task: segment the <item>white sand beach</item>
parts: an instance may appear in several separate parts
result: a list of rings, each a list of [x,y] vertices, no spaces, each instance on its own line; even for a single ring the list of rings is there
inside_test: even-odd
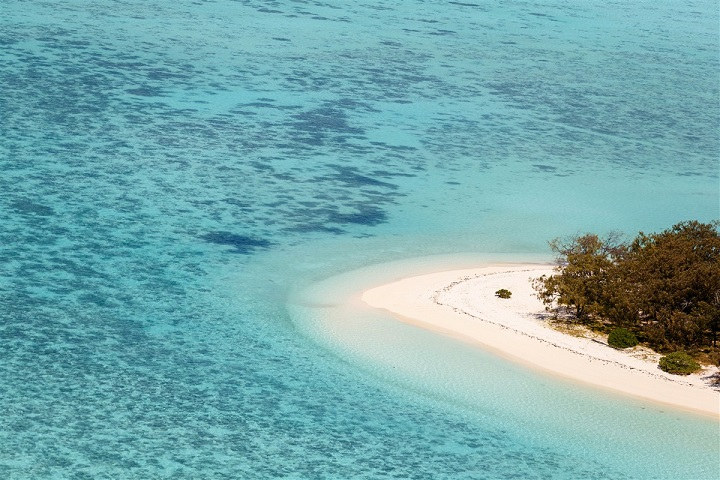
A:
[[[720,419],[720,392],[711,385],[712,377],[719,369],[707,366],[702,372],[687,376],[669,375],[656,366],[659,355],[641,347],[620,351],[609,347],[602,336],[586,332],[565,333],[551,326],[551,317],[535,294],[530,280],[552,272],[552,266],[533,264],[503,264],[469,269],[444,271],[409,277],[367,290],[362,295],[362,300],[370,306],[388,311],[399,320],[467,341],[517,362],[569,379]],[[500,299],[493,294],[502,287],[512,292],[511,299]]]

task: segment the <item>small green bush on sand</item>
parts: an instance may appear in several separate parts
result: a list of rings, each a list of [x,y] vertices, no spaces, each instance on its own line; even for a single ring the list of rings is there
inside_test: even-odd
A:
[[[633,347],[637,345],[638,341],[635,335],[629,330],[625,328],[617,328],[612,330],[608,336],[608,344],[613,347],[617,349],[621,349]]]
[[[512,294],[510,290],[504,289],[500,289],[495,292],[495,294],[497,297],[505,299],[509,299],[510,298]]]
[[[687,375],[700,369],[700,365],[689,355],[685,352],[681,351],[677,351],[669,354],[661,358],[659,362],[659,366],[662,370],[672,374]]]

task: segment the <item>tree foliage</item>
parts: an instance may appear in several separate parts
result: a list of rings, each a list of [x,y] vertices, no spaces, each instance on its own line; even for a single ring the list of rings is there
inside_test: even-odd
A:
[[[688,375],[700,369],[700,365],[688,354],[682,351],[678,351],[669,354],[661,358],[659,362],[659,366],[662,370],[672,374]]]
[[[613,329],[608,336],[608,344],[615,348],[621,349],[633,347],[639,343],[637,338],[634,333],[629,330],[621,327]]]
[[[606,302],[607,290],[606,286],[610,280],[609,272],[613,269],[618,246],[614,244],[615,235],[603,240],[595,234],[587,234],[582,236],[574,237],[568,240],[558,239],[550,241],[550,247],[558,256],[558,275],[542,276],[539,282],[539,295],[545,304],[555,304],[570,308],[577,319],[582,321],[601,312]]]
[[[659,233],[647,234],[641,232],[628,244],[619,243],[617,234],[601,239],[594,233],[550,242],[550,246],[558,255],[559,264],[555,275],[540,278],[536,285],[539,296],[549,308],[568,309],[579,322],[601,322],[607,326],[627,328],[653,347],[662,351],[715,347],[720,329],[720,236],[717,223],[703,223],[688,220]]]

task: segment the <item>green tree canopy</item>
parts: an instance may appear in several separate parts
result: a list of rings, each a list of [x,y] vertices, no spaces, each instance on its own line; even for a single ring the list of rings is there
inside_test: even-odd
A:
[[[688,220],[659,233],[647,234],[641,232],[630,244],[619,243],[617,234],[602,239],[594,233],[550,242],[551,249],[558,254],[557,274],[539,279],[536,285],[539,297],[551,308],[568,308],[578,321],[599,321],[614,326],[628,328],[654,347],[663,350],[700,348],[706,346],[716,346],[720,323],[720,236],[717,223],[703,223]]]
[[[558,256],[557,275],[541,278],[540,298],[547,304],[554,304],[567,307],[573,310],[577,319],[584,320],[601,312],[606,302],[605,298],[608,292],[606,286],[610,280],[609,275],[614,266],[614,260],[619,248],[614,236],[603,239],[594,234],[586,234],[568,239],[555,239],[550,242],[550,247]]]
[[[620,264],[620,275],[631,297],[625,300],[634,302],[634,322],[646,327],[654,343],[670,348],[675,345],[689,347],[702,345],[709,331],[710,339],[715,345],[720,319],[720,238],[716,224],[706,224],[693,221],[678,224],[660,233],[647,235],[641,232],[629,246]]]

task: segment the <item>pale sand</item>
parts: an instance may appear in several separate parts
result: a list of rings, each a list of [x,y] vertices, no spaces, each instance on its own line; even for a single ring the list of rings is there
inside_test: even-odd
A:
[[[370,306],[389,311],[399,320],[471,342],[509,358],[556,375],[652,401],[711,416],[720,419],[720,393],[710,385],[710,377],[718,372],[718,368],[708,367],[698,374],[681,376],[667,374],[657,367],[658,355],[640,348],[620,352],[606,345],[603,337],[585,338],[562,333],[548,326],[550,318],[532,288],[531,279],[553,272],[550,266],[533,264],[508,264],[461,270],[445,271],[406,278],[365,291],[361,299]],[[493,293],[502,287],[512,291],[511,299],[498,299]]]

